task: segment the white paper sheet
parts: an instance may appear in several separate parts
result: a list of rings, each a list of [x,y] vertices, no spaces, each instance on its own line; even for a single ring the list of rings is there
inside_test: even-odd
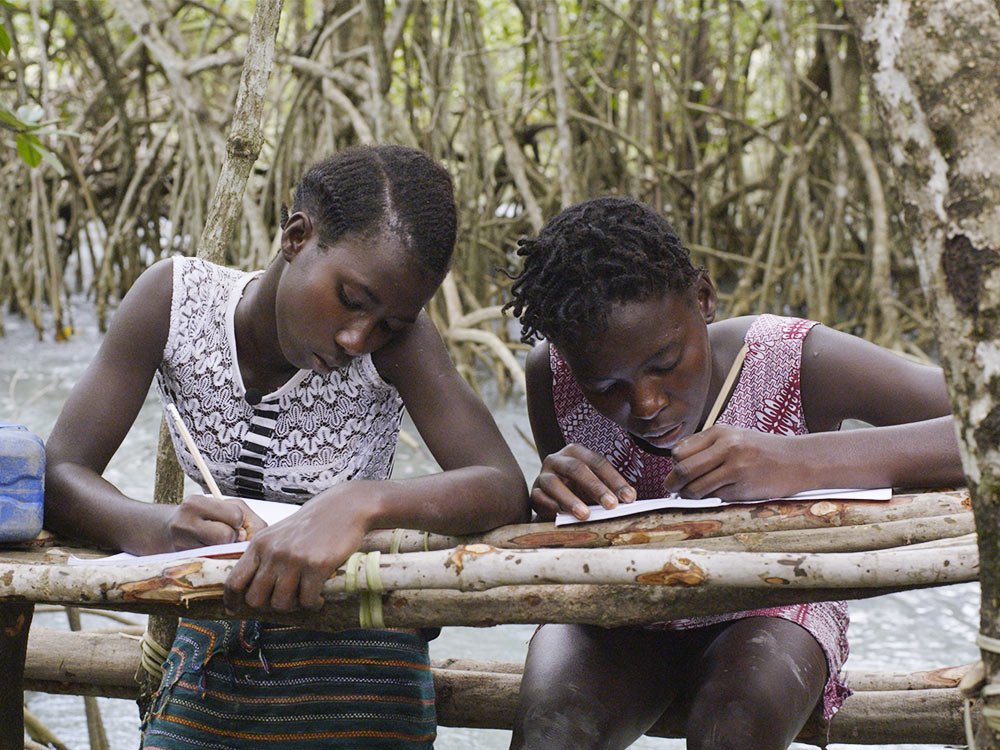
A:
[[[134,564],[155,564],[199,557],[213,557],[234,556],[240,554],[249,546],[249,542],[244,541],[151,555],[137,556],[126,553],[120,553],[106,557],[89,559],[70,556],[68,565],[111,565]],[[268,525],[273,525],[298,510],[301,506],[294,504],[243,498],[243,502]]]
[[[697,499],[682,498],[675,493],[667,497],[634,501],[633,503],[621,503],[613,509],[606,509],[601,506],[590,506],[590,517],[584,521],[569,513],[558,513],[555,520],[556,526],[604,520],[650,511],[668,509],[706,509],[734,503],[729,503],[717,497]],[[789,497],[742,502],[755,503],[792,500],[853,500],[886,501],[892,498],[892,488],[862,489],[819,489],[806,491]]]

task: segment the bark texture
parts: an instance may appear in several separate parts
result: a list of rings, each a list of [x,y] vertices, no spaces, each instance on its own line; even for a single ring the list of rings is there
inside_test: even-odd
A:
[[[981,633],[990,638],[1000,638],[1000,492],[1000,232],[1000,57],[1000,7],[995,0],[893,0],[889,2],[847,0],[845,5],[856,26],[878,108],[892,146],[890,153],[904,205],[904,221],[910,229],[922,284],[938,327],[939,355],[947,376],[958,436],[975,515],[982,561]],[[987,684],[1000,682],[1000,653],[983,649]],[[980,747],[1000,748],[1000,735],[979,727]],[[999,697],[987,698],[987,707],[1000,705]]]

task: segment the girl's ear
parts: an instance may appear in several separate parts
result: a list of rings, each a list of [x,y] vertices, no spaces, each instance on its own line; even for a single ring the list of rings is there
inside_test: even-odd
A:
[[[712,323],[715,318],[717,306],[717,293],[713,283],[710,277],[706,271],[702,271],[698,279],[695,284],[695,293],[698,306],[703,318],[707,324]]]
[[[305,213],[300,211],[290,215],[284,225],[281,240],[281,255],[287,261],[291,261],[305,246],[315,234],[316,230],[310,217]]]

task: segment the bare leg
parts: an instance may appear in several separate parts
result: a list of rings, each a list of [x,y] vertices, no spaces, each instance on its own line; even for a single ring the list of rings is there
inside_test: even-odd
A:
[[[649,631],[637,629],[608,629],[579,625],[545,625],[537,631],[530,645],[521,686],[511,745],[511,749],[554,750],[608,750],[627,747],[657,720],[676,695],[682,673],[680,656],[686,649],[674,647],[685,637],[677,632]]]
[[[790,621],[772,617],[752,617],[728,624],[714,639],[691,669],[693,693],[687,723],[687,746],[689,750],[785,750],[799,732],[820,698],[826,681],[828,668],[823,650],[809,632]]]

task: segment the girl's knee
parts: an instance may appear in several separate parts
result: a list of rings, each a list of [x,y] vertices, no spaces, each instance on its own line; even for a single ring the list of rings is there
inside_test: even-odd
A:
[[[729,699],[705,705],[701,708],[693,707],[688,717],[686,731],[688,750],[785,750],[794,738],[798,727],[791,726],[787,713],[752,696]]]
[[[603,750],[615,747],[610,741],[614,717],[592,707],[584,707],[543,701],[527,708],[517,718],[511,745],[512,750]]]

